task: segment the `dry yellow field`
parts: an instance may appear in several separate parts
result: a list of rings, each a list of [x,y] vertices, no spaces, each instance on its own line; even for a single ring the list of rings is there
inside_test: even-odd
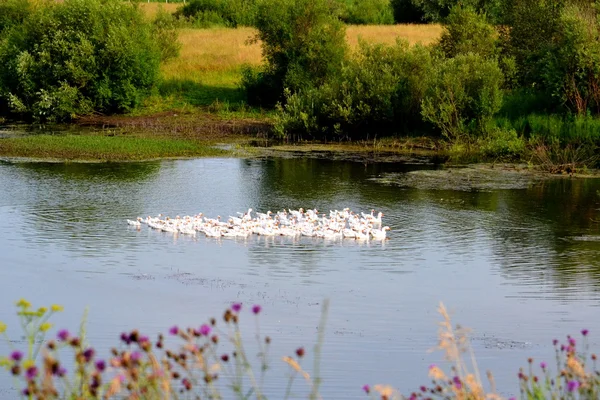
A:
[[[261,64],[261,49],[259,43],[249,43],[249,39],[255,36],[256,30],[252,28],[245,27],[236,29],[226,28],[196,29],[182,29],[179,33],[179,40],[182,46],[180,56],[162,66],[164,78],[189,79],[195,80],[197,74],[202,74],[205,78],[228,71],[237,71],[243,64],[256,65]],[[434,42],[440,37],[442,30],[441,25],[388,25],[386,26],[349,26],[347,30],[347,40],[351,47],[356,47],[360,38],[368,42],[390,44],[401,38],[412,44],[419,43],[428,44]]]
[[[153,18],[158,12],[161,8],[165,11],[170,13],[174,13],[183,3],[172,3],[160,2],[161,3],[152,2],[143,3],[138,3],[140,8],[148,18]]]

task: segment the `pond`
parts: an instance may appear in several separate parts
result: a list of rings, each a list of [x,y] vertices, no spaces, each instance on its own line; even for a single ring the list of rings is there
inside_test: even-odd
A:
[[[272,357],[266,392],[276,399],[282,396],[287,371],[280,356],[291,355],[298,346],[305,346],[310,360],[324,299],[331,299],[321,363],[324,398],[360,398],[363,383],[389,383],[407,393],[428,382],[427,365],[442,361],[442,353],[427,351],[436,345],[439,301],[446,303],[455,321],[473,329],[473,344],[482,370],[491,369],[503,394],[517,394],[516,373],[530,355],[540,361],[553,359],[552,339],[590,328],[592,348],[599,349],[600,251],[599,181],[594,179],[567,179],[545,180],[501,190],[487,188],[419,189],[398,184],[396,178],[411,171],[439,169],[432,164],[365,163],[309,158],[268,158],[260,159],[202,159],[136,163],[83,164],[0,162],[0,275],[3,287],[0,293],[0,320],[9,323],[9,335],[19,338],[12,303],[23,296],[37,305],[63,304],[67,310],[54,319],[58,328],[77,329],[86,305],[89,341],[107,355],[122,331],[135,328],[152,335],[175,324],[199,326],[237,300],[247,309],[242,324],[251,343],[255,324],[248,310],[253,303],[263,305],[259,329],[273,338]],[[356,211],[380,210],[391,229],[386,242],[368,242],[252,237],[245,240],[179,236],[142,227],[140,231],[125,224],[128,218],[151,215],[233,215],[250,207],[259,211],[306,208],[326,211],[348,207]],[[0,380],[0,393],[11,393],[12,381],[4,375]],[[301,394],[304,384],[300,380],[295,385]],[[7,354],[7,345],[0,344],[0,352]]]

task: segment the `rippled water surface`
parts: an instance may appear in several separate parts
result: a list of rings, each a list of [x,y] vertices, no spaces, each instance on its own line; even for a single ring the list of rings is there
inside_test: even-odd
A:
[[[89,306],[89,341],[105,351],[115,343],[120,332],[134,327],[151,334],[175,325],[199,324],[220,313],[233,301],[264,305],[260,331],[273,337],[271,378],[266,385],[271,398],[281,398],[286,373],[278,356],[290,354],[301,344],[310,352],[315,341],[323,298],[331,299],[323,353],[324,398],[360,398],[362,383],[390,383],[408,393],[427,381],[427,365],[441,360],[442,354],[427,352],[437,343],[437,304],[442,300],[453,312],[455,320],[474,329],[474,347],[483,369],[492,369],[504,394],[515,393],[517,367],[525,365],[527,356],[552,360],[551,340],[587,327],[592,333],[592,346],[600,347],[599,292],[600,275],[599,182],[595,180],[564,179],[541,182],[524,189],[471,191],[405,189],[378,178],[433,166],[392,164],[369,164],[309,159],[203,159],[123,164],[0,163],[0,320],[9,322],[11,335],[18,337],[12,302],[22,296],[37,304],[64,303],[67,312],[56,317],[57,325],[76,329],[85,307]],[[249,207],[262,211],[304,207],[326,211],[348,207],[357,211],[381,210],[385,213],[384,222],[392,228],[386,243],[253,237],[243,240],[193,238],[126,226],[125,219],[161,213],[169,216],[195,214],[230,216]],[[10,393],[11,380],[0,379],[2,393]],[[253,321],[247,316],[248,339],[252,340]]]

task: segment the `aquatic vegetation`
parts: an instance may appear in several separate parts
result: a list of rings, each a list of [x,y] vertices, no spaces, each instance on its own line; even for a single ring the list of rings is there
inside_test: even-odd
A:
[[[161,215],[155,217],[137,218],[137,220],[127,220],[128,225],[140,228],[143,223],[151,228],[167,232],[178,233],[195,236],[198,231],[209,237],[219,238],[224,237],[247,237],[253,234],[264,236],[280,236],[297,237],[302,236],[322,238],[332,240],[347,238],[367,241],[371,239],[376,240],[387,240],[386,234],[390,227],[384,226],[382,221],[383,213],[374,214],[374,210],[369,214],[352,212],[349,208],[345,208],[341,211],[330,211],[329,216],[325,214],[319,214],[317,210],[284,210],[273,214],[270,210],[265,213],[256,213],[256,218],[251,217],[253,211],[250,207],[246,213],[237,212],[238,217],[231,216],[224,222],[219,215],[216,219],[205,217],[203,213],[192,216],[160,219]]]

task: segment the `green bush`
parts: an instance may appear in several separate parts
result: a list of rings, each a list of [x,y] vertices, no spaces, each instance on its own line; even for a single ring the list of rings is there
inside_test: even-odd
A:
[[[564,0],[507,0],[504,15],[508,28],[501,30],[501,37],[503,53],[514,58],[516,64],[518,85],[525,87],[540,89],[542,72],[546,56],[551,50],[553,41],[559,29],[559,22],[564,4]]]
[[[281,107],[276,126],[276,131],[283,136],[319,139],[360,139],[400,132],[407,132],[418,127],[421,123],[420,112],[421,101],[431,81],[434,59],[428,48],[421,46],[410,48],[407,43],[399,43],[395,46],[367,45],[363,43],[357,56],[346,63],[339,76],[316,88],[290,95],[285,106]]]
[[[522,135],[520,137],[514,129],[504,129],[500,127],[493,127],[482,137],[479,140],[480,153],[487,158],[492,157],[504,159],[519,159],[519,157],[523,155],[526,149],[526,142]]]
[[[265,0],[258,5],[256,25],[258,30],[257,39],[261,40],[263,56],[266,62],[258,71],[246,70],[242,84],[246,91],[250,102],[266,105],[282,100],[285,87],[293,93],[323,84],[327,78],[339,74],[347,49],[344,26],[335,14],[327,0]]]
[[[174,15],[166,11],[161,8],[156,15],[153,24],[154,35],[161,54],[161,61],[172,59],[178,57],[182,45],[178,42],[178,34],[177,30],[178,24],[177,20]]]
[[[175,13],[176,17],[184,17],[193,23],[196,27],[208,27],[218,25],[230,27],[245,26],[251,26],[255,24],[256,0],[191,0]]]
[[[152,27],[136,7],[118,0],[66,0],[62,3],[44,5],[32,13],[20,25],[12,27],[6,39],[0,46],[0,59],[4,60],[0,68],[0,101],[9,106],[10,110],[23,116],[41,120],[65,120],[93,111],[109,113],[127,111],[138,104],[153,86],[158,77],[160,56],[160,50],[153,35]]]
[[[340,20],[348,24],[394,24],[394,15],[390,0],[342,0]]]
[[[393,11],[394,21],[397,23],[420,23],[425,22],[425,16],[421,9],[414,4],[412,0],[391,0],[391,6]]]
[[[453,7],[457,4],[464,7],[470,7],[474,9],[478,12],[487,15],[492,22],[500,22],[504,8],[505,1],[501,0],[464,0],[458,3],[454,0],[411,0],[415,7],[421,10],[426,20],[437,22],[443,22],[449,15]]]
[[[447,19],[442,36],[439,43],[441,49],[448,58],[454,57],[459,54],[475,53],[485,58],[496,56],[497,51],[497,35],[493,26],[487,22],[486,17],[477,13],[474,8],[468,7],[454,6]]]
[[[29,15],[32,10],[32,6],[28,0],[0,0],[0,40],[2,39],[3,33],[11,27],[20,24]]]
[[[558,20],[556,35],[549,50],[542,59],[542,73],[541,78],[543,85],[557,103],[565,106],[570,112],[580,115],[591,113],[596,114],[600,113],[600,32],[596,21],[591,21],[575,6],[564,8]]]
[[[437,64],[437,69],[435,81],[426,95],[422,103],[422,114],[425,119],[439,128],[444,136],[451,140],[459,140],[484,133],[491,119],[501,108],[503,95],[501,88],[503,77],[502,73],[496,61],[486,59],[476,54],[470,53],[465,55],[460,55]]]

